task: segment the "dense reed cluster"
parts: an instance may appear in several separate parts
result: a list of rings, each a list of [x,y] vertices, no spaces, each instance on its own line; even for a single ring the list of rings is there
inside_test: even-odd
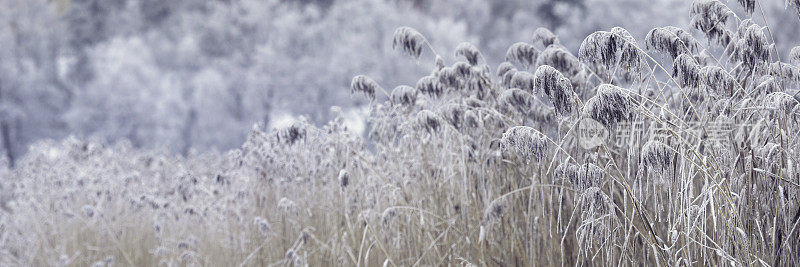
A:
[[[365,137],[353,135],[344,125],[344,113],[320,128],[302,119],[285,128],[266,133],[256,126],[243,146],[226,154],[191,154],[185,158],[132,149],[127,143],[110,146],[73,139],[40,143],[12,170],[0,170],[5,178],[0,182],[0,265],[256,265],[430,266],[435,265],[499,266],[559,266],[629,265],[633,266],[732,265],[788,266],[800,261],[800,135],[799,71],[800,46],[780,57],[766,25],[757,24],[757,1],[739,1],[750,18],[738,17],[725,3],[714,0],[697,0],[689,12],[695,31],[670,26],[653,29],[640,41],[620,26],[588,35],[575,56],[546,28],[536,30],[530,42],[512,43],[503,62],[493,69],[476,46],[465,42],[454,48],[456,62],[446,62],[417,30],[404,26],[394,31],[393,47],[417,60],[431,60],[436,67],[412,85],[398,85],[389,93],[374,80],[360,74],[351,80],[351,94],[369,99],[368,131]],[[587,148],[581,138],[587,124],[609,132],[608,138]]]

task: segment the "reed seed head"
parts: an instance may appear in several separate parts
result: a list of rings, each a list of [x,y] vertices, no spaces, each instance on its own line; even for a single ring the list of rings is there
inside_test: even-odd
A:
[[[470,109],[465,112],[464,117],[464,124],[465,128],[469,129],[472,133],[477,133],[481,131],[484,126],[484,123],[482,119],[477,112],[474,111]]]
[[[532,43],[534,43],[541,42],[544,47],[547,47],[554,44],[559,44],[559,41],[556,35],[552,33],[549,29],[541,27],[539,27],[534,31],[532,39]]]
[[[93,217],[95,214],[95,208],[89,205],[84,205],[83,207],[82,205],[82,210],[83,214],[87,217]]]
[[[538,56],[539,52],[533,45],[521,42],[518,42],[509,47],[507,51],[505,60],[519,64],[526,68],[530,67],[535,63]]]
[[[581,165],[578,171],[576,179],[572,180],[574,186],[578,193],[586,192],[589,188],[596,187],[601,187],[603,182],[604,174],[603,169],[596,165],[592,163],[586,163]]]
[[[267,236],[269,234],[271,230],[271,226],[267,220],[260,217],[256,217],[253,222],[256,227],[259,234],[263,236]]]
[[[488,206],[484,211],[483,220],[482,224],[489,224],[497,222],[502,219],[503,215],[508,211],[509,205],[506,199],[496,199],[490,202]]]
[[[515,69],[510,69],[506,71],[502,77],[502,85],[508,88],[512,87],[512,83],[513,77],[518,71]]]
[[[767,37],[760,26],[752,22],[748,23],[743,21],[739,29],[740,37],[736,45],[736,58],[741,61],[746,69],[750,70],[765,63],[769,58],[770,52],[769,54],[770,45]]]
[[[608,31],[598,31],[586,37],[579,48],[578,54],[578,58],[586,63],[598,64],[608,69],[614,69],[618,66],[626,77],[640,73],[644,62],[643,56],[637,47],[636,41],[628,31],[620,27],[615,27]]]
[[[751,14],[754,12],[756,3],[756,0],[737,0],[740,5],[744,8],[747,13]]]
[[[479,50],[473,45],[467,42],[462,42],[456,47],[455,56],[463,56],[468,61],[470,65],[475,66],[477,65],[479,60],[482,56]]]
[[[598,31],[591,34],[584,39],[579,48],[578,54],[578,58],[584,62],[598,64],[605,66],[607,68],[611,68],[616,62],[617,42],[611,42],[612,34],[611,32],[603,31]]]
[[[459,78],[463,79],[467,79],[471,77],[473,73],[472,66],[467,63],[458,61],[460,62],[455,62],[451,68],[455,71]]]
[[[770,64],[769,71],[770,75],[774,77],[778,77],[783,81],[792,83],[800,85],[800,68],[783,62],[775,62]]]
[[[558,44],[554,44],[549,46],[543,51],[540,53],[536,64],[540,66],[544,65],[548,65],[553,67],[569,76],[573,76],[580,72],[581,68],[579,59],[572,54],[564,47]]]
[[[569,79],[567,78],[556,69],[547,65],[543,65],[536,69],[535,78],[535,91],[543,91],[550,99],[558,114],[567,115],[573,112],[574,98],[573,100],[574,93]]]
[[[437,74],[440,84],[447,88],[456,89],[460,87],[459,79],[459,75],[456,70],[450,67],[443,67]]]
[[[536,129],[526,126],[515,126],[505,131],[501,140],[501,147],[505,155],[515,155],[527,161],[543,157],[548,148],[547,137]]]
[[[729,74],[726,70],[720,67],[716,66],[708,66],[701,68],[700,73],[702,79],[702,83],[706,86],[710,88],[715,92],[722,95],[730,96],[733,91],[738,83],[733,76]]]
[[[441,117],[435,113],[429,110],[422,110],[417,113],[416,118],[418,126],[430,133],[437,132],[443,124],[443,121]]]
[[[609,196],[602,191],[600,187],[590,187],[586,189],[579,195],[580,199],[579,204],[583,205],[581,209],[590,214],[598,215],[605,214],[610,210],[609,206],[613,204]],[[589,225],[592,227],[602,227],[602,221],[596,221]],[[588,235],[599,235],[596,230],[591,230],[586,229],[583,231],[589,232]]]
[[[370,100],[375,100],[376,92],[380,87],[377,82],[368,77],[364,75],[357,75],[352,79],[350,89],[351,94],[356,93],[362,93],[368,96]]]
[[[386,209],[381,213],[381,222],[384,227],[389,227],[397,216],[397,212],[395,208],[391,207]]]
[[[516,112],[520,114],[527,114],[531,108],[533,97],[530,93],[517,88],[511,88],[503,91],[499,97],[498,100],[499,105],[503,111],[508,112],[506,113]]]
[[[675,155],[674,150],[667,145],[657,140],[652,140],[645,143],[641,150],[640,162],[642,165],[659,174],[664,174],[671,167],[674,155]]]
[[[616,42],[619,50],[617,53],[617,61],[621,70],[623,70],[629,74],[637,74],[641,72],[645,62],[644,57],[641,53],[636,41],[630,33],[626,29],[619,27],[615,27],[610,31],[613,33],[611,42]]]
[[[486,92],[490,90],[492,87],[491,81],[489,79],[479,75],[471,78],[466,82],[467,90],[471,92],[476,92],[479,98],[483,98],[486,96]]]
[[[436,54],[435,61],[436,69],[439,70],[445,67],[445,63],[443,58],[441,56],[437,55]]]
[[[556,168],[554,172],[554,181],[565,181],[570,183],[574,183],[578,178],[580,170],[580,166],[573,164],[569,162],[560,163]]]
[[[792,63],[800,65],[800,46],[795,46],[797,47],[793,47],[790,51],[789,58]]]
[[[427,41],[423,35],[416,30],[410,27],[403,26],[395,29],[392,45],[393,49],[397,49],[398,46],[402,48],[405,53],[414,58],[418,60],[422,52],[423,46]]]
[[[460,130],[462,126],[464,119],[465,107],[457,103],[449,103],[442,107],[441,112],[445,120],[449,123],[455,128]]]
[[[702,81],[701,76],[701,67],[697,63],[692,55],[688,54],[681,54],[674,60],[673,65],[673,74],[679,82],[681,86],[686,87],[694,88],[698,88]]]
[[[512,63],[506,61],[500,64],[497,69],[497,74],[496,72],[497,77],[504,77],[506,73],[512,70],[516,70]],[[797,50],[800,51],[800,49]]]
[[[514,87],[519,88],[531,94],[536,94],[535,78],[534,74],[526,71],[519,71],[513,74],[511,81],[511,86]]]
[[[583,110],[583,116],[591,118],[599,122],[608,128],[614,128],[617,123],[630,119],[632,115],[632,105],[629,95],[622,88],[609,84],[601,84],[598,88],[595,96],[586,101]]]
[[[416,104],[417,96],[418,92],[416,88],[410,86],[402,85],[396,87],[391,94],[392,102],[396,105],[408,106],[412,106]]]
[[[649,49],[653,49],[659,52],[669,54],[673,59],[683,53],[690,54],[698,49],[699,44],[695,38],[688,32],[680,28],[672,26],[665,27],[652,29],[646,36],[645,41],[646,47]]]
[[[784,92],[773,92],[765,96],[763,102],[764,106],[765,106],[787,115],[791,114],[794,108],[799,104],[797,100],[792,96]]]
[[[301,121],[295,121],[289,126],[284,128],[277,131],[276,135],[278,140],[290,145],[294,144],[294,143],[305,138],[307,134],[307,129],[305,124]]]
[[[718,0],[697,0],[692,5],[690,14],[692,18],[691,25],[705,34],[709,40],[714,40],[723,45],[727,45],[731,38],[729,31],[725,27],[726,23],[731,15],[735,15],[727,6]]]
[[[417,81],[416,87],[418,91],[431,97],[440,97],[444,92],[444,86],[439,82],[439,78],[432,76],[426,76]]]
[[[759,95],[765,95],[781,91],[780,85],[774,77],[770,75],[765,75],[760,77],[758,81],[759,81],[755,88],[755,92]]]
[[[279,201],[277,206],[278,210],[286,214],[293,213],[296,209],[296,204],[291,200],[287,198],[283,197]]]

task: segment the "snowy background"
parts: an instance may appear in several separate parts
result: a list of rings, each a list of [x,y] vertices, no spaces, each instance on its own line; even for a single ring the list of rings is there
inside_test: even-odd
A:
[[[179,154],[210,149],[222,151],[240,146],[253,126],[268,130],[300,115],[319,125],[332,119],[331,106],[340,106],[348,119],[347,126],[356,132],[364,128],[365,98],[350,98],[349,79],[358,74],[368,75],[387,88],[405,84],[412,85],[431,68],[432,62],[410,60],[391,48],[391,33],[401,24],[414,27],[424,34],[440,54],[452,57],[455,46],[462,41],[469,41],[481,50],[491,65],[500,63],[508,46],[519,41],[529,41],[535,28],[547,27],[559,36],[563,45],[575,53],[583,37],[596,30],[622,25],[640,40],[652,27],[671,25],[687,27],[690,1],[580,0],[505,0],[489,1],[467,0],[369,0],[357,1],[335,0],[198,0],[176,1],[147,0],[0,0],[0,147],[10,162],[22,156],[33,142],[44,139],[62,139],[70,135],[112,143],[127,139],[136,147],[162,149]],[[785,53],[799,40],[796,15],[784,10],[784,1],[763,1],[770,25],[779,31],[773,33],[781,51]],[[739,5],[731,4],[735,12],[742,12]]]

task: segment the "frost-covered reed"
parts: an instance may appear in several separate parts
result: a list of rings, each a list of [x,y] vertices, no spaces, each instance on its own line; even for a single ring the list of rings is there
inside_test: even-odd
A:
[[[530,43],[511,44],[503,63],[493,67],[472,44],[463,43],[454,48],[455,63],[436,55],[425,37],[413,28],[399,27],[393,37],[394,48],[418,60],[427,48],[434,54],[432,70],[413,86],[397,85],[388,95],[376,81],[361,75],[352,78],[350,89],[354,96],[367,98],[366,135],[361,137],[347,130],[345,112],[320,127],[303,118],[269,132],[256,125],[241,148],[224,153],[188,153],[185,157],[138,149],[125,142],[113,145],[71,139],[40,142],[14,168],[0,167],[0,266],[101,265],[385,266],[444,265],[493,266],[544,266],[633,265],[637,266],[732,265],[790,266],[800,260],[800,169],[797,133],[800,129],[797,75],[800,47],[779,58],[767,26],[758,24],[757,1],[740,1],[751,18],[736,18],[725,1],[697,0],[688,11],[701,42],[688,30],[675,27],[653,28],[640,43],[627,30],[617,27],[586,36],[575,56],[547,29],[536,30]]]

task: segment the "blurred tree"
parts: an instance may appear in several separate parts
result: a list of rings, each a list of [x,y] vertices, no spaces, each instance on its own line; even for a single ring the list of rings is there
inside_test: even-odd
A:
[[[63,124],[58,122],[58,115],[66,109],[66,105],[73,93],[61,80],[59,64],[59,58],[64,41],[61,35],[63,26],[57,18],[55,5],[43,0],[20,1],[2,0],[0,4],[0,48],[0,87],[0,145],[2,145],[4,155],[12,165],[20,154],[26,152],[24,144],[42,138],[59,136],[64,130]]]
[[[94,78],[94,71],[87,60],[86,49],[108,39],[113,33],[113,29],[110,29],[110,25],[109,20],[126,5],[127,0],[70,0],[65,2],[66,11],[63,15],[62,19],[66,24],[66,38],[70,48],[77,61],[70,68],[68,77],[70,82],[78,86],[85,85],[86,82]]]
[[[570,12],[583,12],[585,7],[585,0],[549,0],[543,2],[537,9],[537,13],[543,17],[547,27],[552,30],[557,30],[563,26],[568,21]]]

